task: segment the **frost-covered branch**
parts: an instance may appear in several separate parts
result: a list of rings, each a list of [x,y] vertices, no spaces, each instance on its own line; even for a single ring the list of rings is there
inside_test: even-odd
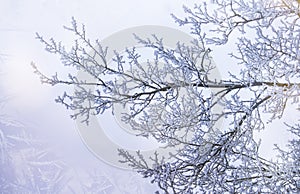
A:
[[[165,148],[177,148],[167,156],[161,156],[157,153],[148,161],[139,151],[134,155],[125,150],[120,150],[123,161],[146,177],[150,177],[166,193],[194,193],[198,192],[229,193],[299,192],[299,170],[296,165],[299,157],[297,150],[299,136],[290,142],[292,150],[285,151],[278,149],[281,154],[279,162],[273,162],[259,155],[259,142],[254,137],[254,132],[263,130],[268,122],[282,117],[289,103],[298,104],[300,88],[299,73],[300,56],[299,45],[300,30],[298,1],[288,0],[277,1],[215,0],[212,4],[198,3],[193,9],[184,7],[187,16],[182,19],[173,16],[180,25],[190,26],[194,40],[188,45],[179,41],[175,48],[168,48],[160,37],[154,35],[145,39],[134,34],[138,44],[153,51],[153,58],[144,63],[138,48],[127,48],[123,54],[115,51],[112,62],[107,53],[112,51],[97,40],[93,42],[86,37],[85,27],[79,28],[76,21],[72,19],[72,27],[65,27],[75,35],[75,45],[68,50],[61,44],[51,39],[47,41],[40,35],[36,36],[45,46],[48,52],[59,55],[64,66],[70,66],[85,74],[82,76],[69,74],[66,79],[59,78],[57,74],[51,77],[45,75],[34,65],[35,73],[40,76],[42,82],[53,85],[60,84],[75,86],[74,93],[65,93],[56,100],[75,112],[72,118],[83,117],[83,122],[88,122],[91,115],[100,114],[121,104],[124,108],[122,120],[127,123],[141,136],[154,137],[157,141],[165,144]],[[230,58],[240,65],[240,74],[229,72],[230,78],[226,80],[212,76],[215,68],[211,55],[214,47],[228,44],[230,41],[236,43],[236,50],[227,51]],[[290,127],[292,132],[298,134],[299,127]]]

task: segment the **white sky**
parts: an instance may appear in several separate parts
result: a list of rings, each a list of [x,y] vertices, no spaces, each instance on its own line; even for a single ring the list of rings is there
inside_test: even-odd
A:
[[[68,44],[72,43],[72,39],[67,32],[63,30],[63,25],[69,25],[73,15],[80,23],[85,23],[89,37],[94,38],[103,39],[114,33],[127,28],[143,25],[160,25],[173,27],[177,27],[169,15],[172,12],[182,13],[181,7],[184,1],[180,0],[154,0],[150,1],[130,0],[55,0],[51,1],[41,0],[30,0],[26,1],[20,0],[0,0],[0,70],[1,74],[0,79],[0,92],[1,96],[10,97],[10,101],[6,105],[6,113],[12,115],[22,122],[41,139],[45,139],[45,143],[51,147],[51,151],[60,157],[70,166],[76,170],[79,177],[83,176],[80,171],[90,171],[100,167],[101,171],[109,174],[117,182],[120,180],[126,180],[133,175],[128,172],[118,169],[104,163],[89,152],[80,138],[74,123],[69,117],[70,112],[67,112],[64,107],[54,102],[54,98],[63,92],[65,88],[63,87],[54,88],[46,85],[41,85],[39,79],[33,73],[30,64],[32,61],[36,63],[42,71],[51,74],[55,72],[65,71],[61,66],[58,58],[45,52],[43,47],[35,38],[35,32],[38,32],[46,38],[53,37]],[[139,179],[146,189],[148,184]],[[117,184],[122,185],[122,181]]]
[[[35,32],[38,32],[46,38],[53,37],[58,40],[62,40],[68,44],[73,41],[67,32],[63,30],[62,26],[70,24],[71,17],[73,16],[81,23],[85,23],[88,34],[92,39],[97,38],[101,40],[115,32],[131,27],[142,25],[162,25],[177,28],[177,26],[170,17],[170,13],[182,15],[182,4],[186,4],[189,0],[154,0],[150,1],[134,0],[56,0],[49,1],[45,0],[0,0],[0,70],[1,74],[0,79],[0,92],[1,96],[8,96],[12,98],[10,102],[6,104],[8,112],[12,114],[31,128],[42,138],[46,139],[52,147],[54,152],[65,159],[69,165],[80,166],[80,165],[93,166],[103,166],[103,171],[110,172],[112,167],[103,164],[88,151],[82,142],[79,136],[73,121],[69,118],[69,114],[62,105],[54,103],[54,98],[64,90],[64,88],[55,88],[45,85],[41,85],[38,79],[33,73],[30,64],[33,60],[42,71],[52,74],[56,71],[64,71],[60,64],[58,58],[45,52],[43,47],[35,38]],[[126,173],[113,168],[113,172],[117,174],[121,172],[126,177]],[[265,153],[270,150],[267,145]],[[78,158],[84,158],[84,160],[78,160]],[[224,58],[220,57],[217,61]]]

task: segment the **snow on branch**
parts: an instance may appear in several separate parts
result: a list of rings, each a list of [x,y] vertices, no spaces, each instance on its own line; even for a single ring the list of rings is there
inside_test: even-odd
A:
[[[281,151],[280,162],[274,162],[259,155],[260,142],[254,138],[254,132],[264,130],[268,122],[282,117],[290,101],[299,106],[299,72],[300,62],[299,39],[300,35],[299,8],[297,1],[287,0],[276,1],[216,0],[211,3],[198,3],[193,8],[183,7],[187,17],[181,19],[173,15],[177,24],[189,26],[194,40],[188,45],[178,42],[174,48],[167,48],[163,39],[154,35],[145,39],[134,34],[137,43],[153,51],[153,57],[145,63],[138,48],[128,48],[122,53],[115,51],[111,61],[106,54],[115,48],[108,48],[97,40],[93,42],[87,38],[84,25],[78,27],[76,19],[72,19],[71,26],[65,28],[75,35],[74,45],[68,52],[62,44],[51,39],[47,41],[38,33],[37,37],[49,52],[60,56],[63,65],[72,67],[85,73],[83,77],[71,74],[64,80],[55,75],[51,77],[43,74],[34,66],[36,74],[40,77],[42,82],[53,85],[59,84],[75,86],[75,91],[58,97],[57,102],[74,111],[73,118],[82,117],[82,121],[88,123],[90,116],[100,114],[108,110],[113,110],[116,105],[122,105],[124,109],[122,120],[127,123],[140,135],[146,137],[154,137],[158,142],[166,144],[165,148],[176,147],[176,151],[166,156],[160,156],[157,152],[149,161],[139,152],[132,154],[124,150],[119,150],[124,162],[154,182],[166,193],[194,193],[201,192],[224,193],[262,193],[266,192],[285,193],[296,193],[300,191],[299,182],[299,165],[295,165],[299,161],[298,143],[299,137],[291,141],[291,151]],[[229,55],[240,67],[240,74],[230,73],[230,79],[214,78],[212,72],[216,68],[211,57],[212,47],[228,44],[232,40],[236,45],[237,50],[227,51]],[[291,127],[291,132],[298,133],[300,127]]]

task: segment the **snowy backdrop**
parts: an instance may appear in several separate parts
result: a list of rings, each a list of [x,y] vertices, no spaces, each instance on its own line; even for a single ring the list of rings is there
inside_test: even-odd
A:
[[[64,31],[63,26],[69,24],[73,15],[81,23],[85,24],[88,28],[88,34],[90,38],[104,39],[114,33],[133,27],[147,25],[154,25],[178,28],[171,17],[170,12],[182,17],[182,4],[191,4],[186,0],[156,0],[148,1],[128,0],[124,1],[118,0],[102,0],[98,1],[92,0],[56,0],[52,1],[40,0],[31,0],[27,1],[17,0],[12,1],[6,0],[0,0],[0,130],[0,193],[105,193],[110,194],[133,193],[142,194],[153,193],[157,188],[134,171],[117,167],[97,157],[89,150],[79,134],[76,123],[70,119],[70,113],[54,101],[58,93],[65,91],[64,87],[52,87],[41,84],[39,79],[33,72],[31,62],[38,64],[40,69],[46,72],[67,71],[61,68],[59,59],[49,55],[35,38],[35,33],[38,32],[47,37],[53,37],[58,40],[62,40],[67,44],[71,44],[73,39]],[[273,131],[271,137],[269,131],[264,131],[259,136],[264,139],[261,151],[268,158],[273,157],[273,148],[272,144],[276,143],[280,146],[284,146],[290,134],[282,130],[282,126],[275,122]],[[229,69],[220,65],[226,57],[222,47],[213,57],[221,75]],[[287,114],[286,121],[293,121],[299,117],[295,114]],[[100,120],[105,127],[116,121],[111,118],[107,120]],[[120,135],[121,139],[115,143],[124,144]],[[188,32],[188,28],[182,28],[181,30]]]

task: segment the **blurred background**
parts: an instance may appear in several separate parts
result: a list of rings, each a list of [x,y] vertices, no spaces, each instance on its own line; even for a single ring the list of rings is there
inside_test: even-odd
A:
[[[115,194],[122,193],[153,193],[157,187],[147,180],[143,179],[133,171],[121,169],[110,165],[96,157],[88,150],[77,131],[75,122],[69,118],[70,113],[62,105],[54,103],[54,99],[66,89],[64,86],[56,87],[41,84],[29,63],[34,62],[41,71],[51,75],[56,72],[66,73],[67,69],[62,66],[58,57],[47,53],[39,41],[35,39],[35,33],[37,32],[46,38],[53,38],[67,45],[73,44],[73,39],[68,32],[63,29],[63,25],[70,26],[71,17],[74,16],[78,22],[86,25],[88,38],[102,40],[114,33],[129,28],[144,25],[159,25],[178,28],[171,17],[170,12],[179,16],[183,16],[182,4],[193,4],[185,0],[154,0],[150,1],[128,0],[124,1],[118,0],[54,0],[50,1],[44,0],[30,0],[26,1],[18,0],[0,0],[0,109],[0,160],[1,164],[0,181],[0,193],[111,193]],[[224,51],[215,58],[217,64],[223,60]],[[269,153],[270,147],[265,145],[264,153]],[[283,133],[281,139],[286,139],[288,134]],[[218,70],[222,72],[222,68]]]
[[[42,71],[49,75],[59,72],[63,73],[68,70],[62,67],[58,57],[47,53],[39,41],[35,39],[35,32],[39,33],[47,39],[51,37],[70,46],[73,42],[73,37],[63,29],[63,25],[70,26],[71,17],[75,17],[78,22],[86,24],[88,38],[101,40],[120,30],[142,25],[160,25],[172,27],[177,27],[169,15],[173,12],[182,12],[181,8],[184,1],[178,0],[161,0],[148,1],[128,0],[124,1],[116,0],[102,0],[98,1],[88,0],[56,0],[52,1],[42,0],[16,1],[0,0],[0,94],[1,106],[0,113],[1,117],[0,126],[1,159],[0,188],[1,193],[110,193],[153,193],[155,187],[131,170],[123,170],[108,164],[93,155],[87,148],[79,135],[74,121],[70,119],[70,113],[62,106],[55,103],[54,99],[66,89],[64,86],[58,87],[53,87],[41,84],[29,63],[34,62]]]

